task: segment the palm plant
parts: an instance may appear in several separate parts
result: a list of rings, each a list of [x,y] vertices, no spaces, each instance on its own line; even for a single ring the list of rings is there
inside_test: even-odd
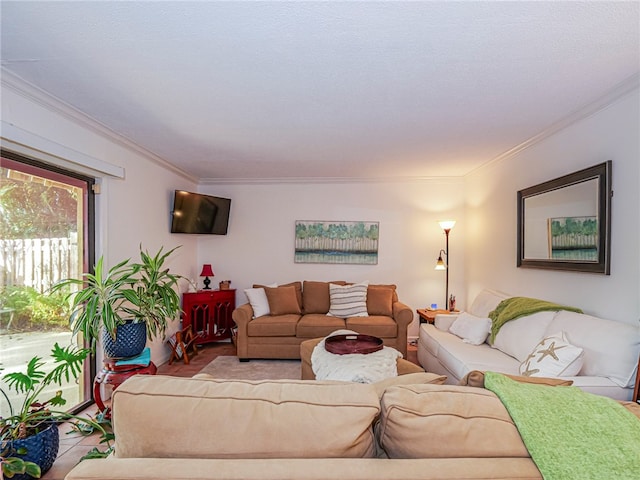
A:
[[[15,411],[6,390],[0,389],[2,395],[8,403],[10,411],[9,417],[4,418],[0,417],[0,457],[1,469],[4,476],[11,478],[16,474],[26,474],[40,478],[40,466],[30,461],[26,461],[19,456],[29,453],[14,446],[14,441],[26,439],[43,431],[60,421],[76,417],[81,422],[89,422],[89,420],[83,419],[64,411],[53,410],[49,407],[63,407],[66,403],[61,390],[56,391],[51,397],[43,401],[39,398],[51,384],[61,386],[63,382],[67,382],[78,377],[82,371],[83,363],[91,351],[71,345],[63,349],[56,342],[51,353],[55,367],[48,374],[44,368],[45,364],[41,357],[35,356],[28,362],[25,372],[11,372],[4,375],[3,379],[8,387],[23,398],[19,409]]]
[[[140,263],[131,263],[130,259],[122,261],[105,272],[103,256],[99,258],[92,273],[85,273],[82,279],[66,279],[51,287],[54,292],[64,288],[80,288],[68,294],[71,306],[70,320],[74,335],[80,333],[94,346],[103,328],[115,340],[118,327],[129,321],[146,323],[147,336],[152,338],[158,335],[164,335],[168,319],[173,319],[180,310],[180,299],[175,289],[182,276],[170,273],[169,269],[164,267],[164,263],[169,255],[175,251],[177,247],[166,252],[161,248],[155,255],[151,255],[140,247]]]

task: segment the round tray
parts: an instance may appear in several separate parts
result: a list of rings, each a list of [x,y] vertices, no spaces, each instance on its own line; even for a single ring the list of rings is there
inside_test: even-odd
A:
[[[381,350],[383,347],[383,343],[382,339],[373,336],[357,334],[342,334],[331,336],[325,339],[325,348],[328,352],[339,355],[350,354],[369,354]]]

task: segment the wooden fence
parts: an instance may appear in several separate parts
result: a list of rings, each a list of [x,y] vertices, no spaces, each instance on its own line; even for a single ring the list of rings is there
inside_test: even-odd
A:
[[[42,239],[0,239],[0,288],[5,286],[18,285],[30,286],[43,293],[56,282],[62,279],[77,276],[79,269],[79,255],[77,241],[67,238],[46,238]]]

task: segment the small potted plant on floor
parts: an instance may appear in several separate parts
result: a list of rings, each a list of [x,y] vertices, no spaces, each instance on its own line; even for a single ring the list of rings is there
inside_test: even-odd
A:
[[[169,269],[164,266],[166,259],[177,247],[164,253],[162,248],[153,256],[140,247],[140,262],[122,261],[105,272],[103,257],[97,261],[93,273],[85,273],[82,279],[66,279],[53,286],[53,292],[63,289],[80,288],[68,294],[72,311],[70,319],[74,335],[80,333],[93,347],[102,334],[103,347],[106,356],[112,358],[134,357],[140,354],[146,345],[146,339],[164,335],[169,319],[175,319],[180,310],[180,298],[175,289],[182,276],[170,273]]]
[[[2,401],[6,401],[9,407],[9,416],[0,418],[0,461],[2,474],[6,477],[15,479],[40,478],[54,463],[59,447],[58,422],[72,418],[76,418],[82,423],[91,421],[79,418],[67,412],[51,409],[63,407],[66,403],[61,390],[53,392],[47,387],[54,385],[61,386],[65,382],[75,379],[82,371],[82,365],[91,350],[70,346],[63,348],[56,343],[52,349],[55,368],[47,373],[48,368],[42,358],[36,356],[29,361],[24,372],[11,372],[4,375],[3,379],[9,390],[0,389]],[[20,407],[14,410],[8,391],[13,391],[20,399]],[[97,423],[94,428],[103,429]]]

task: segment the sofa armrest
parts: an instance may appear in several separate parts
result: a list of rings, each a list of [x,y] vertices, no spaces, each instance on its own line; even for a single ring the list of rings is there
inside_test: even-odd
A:
[[[405,330],[409,324],[413,321],[413,312],[410,307],[399,301],[395,301],[392,306],[393,310],[393,317],[397,324],[399,328],[404,326]]]
[[[237,330],[236,333],[236,346],[238,358],[248,358],[248,343],[247,345],[248,332],[247,327],[249,323],[253,318],[253,310],[250,304],[246,303],[236,308],[232,313],[232,317],[236,325]]]
[[[397,325],[397,335],[395,348],[402,353],[404,359],[407,357],[407,344],[408,326],[413,320],[413,312],[410,307],[399,301],[393,303],[392,308],[393,318]]]
[[[451,326],[455,321],[459,315],[454,313],[455,314],[437,314],[434,320],[434,324],[436,328],[442,331],[448,331]]]

